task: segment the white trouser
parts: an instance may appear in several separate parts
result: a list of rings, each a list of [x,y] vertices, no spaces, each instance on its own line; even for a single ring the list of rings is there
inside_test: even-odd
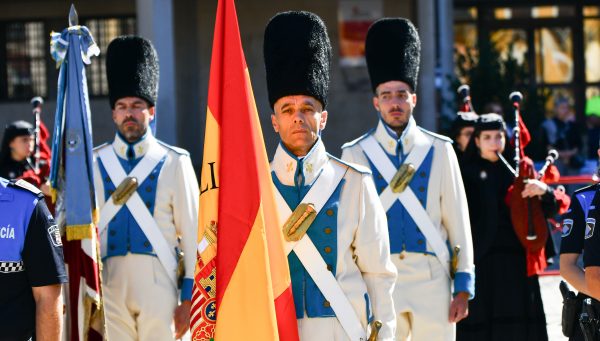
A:
[[[448,322],[451,297],[451,290],[448,276],[435,256],[421,253],[403,252],[404,253],[391,255],[392,261],[398,269],[398,276],[393,295],[397,318],[396,340],[400,341],[407,340],[419,341],[423,340],[432,341],[440,341],[455,340],[455,324]]]
[[[302,341],[314,340],[333,341],[343,341],[350,340],[336,317],[312,318],[305,317],[297,320],[300,339]]]
[[[102,273],[106,323],[108,341],[124,341],[151,340],[163,341],[174,340],[172,323],[173,319],[173,314],[177,304],[177,292],[157,257],[146,255],[128,253],[126,256],[114,256],[105,260]]]

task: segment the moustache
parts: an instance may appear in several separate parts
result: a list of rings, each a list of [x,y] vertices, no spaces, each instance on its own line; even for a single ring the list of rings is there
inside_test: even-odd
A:
[[[137,123],[137,121],[133,118],[128,118],[124,120],[123,121],[122,123],[124,124],[130,122]]]
[[[393,107],[395,108],[391,108],[389,112],[391,113],[393,112],[397,112],[404,113],[404,110],[402,108],[398,107]]]

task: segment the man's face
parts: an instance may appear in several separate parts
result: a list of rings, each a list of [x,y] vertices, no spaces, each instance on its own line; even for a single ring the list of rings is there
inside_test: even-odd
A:
[[[321,130],[325,128],[327,117],[327,112],[322,110],[322,104],[317,100],[311,96],[299,95],[281,97],[274,105],[274,113],[271,117],[274,130],[280,135],[281,140],[287,149],[296,156],[305,156],[317,140]]]
[[[113,121],[114,121],[120,134],[130,143],[137,141],[146,133],[150,122],[154,119],[155,111],[155,107],[150,107],[146,101],[137,97],[125,97],[117,100],[115,104],[115,107],[112,112]]]
[[[398,132],[402,131],[407,124],[410,117],[416,104],[417,96],[412,91],[411,87],[406,83],[399,81],[389,81],[379,85],[376,89],[376,93],[373,99],[373,105],[380,113],[383,120],[389,127]]]
[[[463,127],[460,131],[455,141],[457,144],[459,148],[459,150],[464,152],[469,142],[474,131],[474,127]]]

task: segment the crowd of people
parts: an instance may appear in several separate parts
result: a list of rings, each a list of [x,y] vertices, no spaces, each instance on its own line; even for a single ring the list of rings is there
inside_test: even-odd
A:
[[[341,159],[328,154],[322,137],[328,118],[327,106],[330,82],[331,48],[325,22],[311,12],[285,12],[275,15],[265,27],[264,54],[272,127],[281,139],[271,164],[274,189],[284,199],[277,203],[281,212],[294,211],[290,218],[301,216],[308,203],[321,202],[313,222],[299,237],[314,243],[314,250],[295,248],[287,255],[300,340],[548,340],[538,277],[554,252],[546,219],[566,212],[562,230],[561,273],[583,297],[600,298],[600,238],[594,230],[597,185],[579,190],[571,201],[565,192],[547,185],[547,177],[537,177],[530,161],[523,153],[525,130],[510,135],[503,117],[497,112],[460,112],[453,125],[450,138],[422,129],[412,114],[417,104],[417,84],[421,51],[418,31],[407,18],[381,18],[370,27],[366,39],[366,58],[373,94],[373,114],[379,118],[375,127],[356,139],[343,145]],[[174,340],[188,331],[196,251],[199,186],[187,151],[160,142],[148,127],[155,118],[159,71],[156,51],[151,42],[141,37],[129,36],[115,38],[107,48],[106,68],[115,138],[94,150],[94,182],[100,215],[107,224],[99,227],[106,340]],[[35,155],[34,126],[20,120],[6,127],[0,152],[0,265],[0,340],[58,340],[61,332],[60,285],[66,281],[59,230],[42,198],[49,192]],[[557,101],[557,116],[542,123],[544,143],[559,150],[561,167],[576,168],[582,147],[580,135],[574,127],[568,102]],[[520,232],[514,213],[526,206],[542,221],[542,230]],[[137,179],[131,195],[119,203],[114,195],[131,176]],[[584,271],[576,261],[585,248]],[[315,271],[324,261],[327,272]],[[545,176],[557,175],[551,165]],[[524,227],[533,228],[526,214]]]

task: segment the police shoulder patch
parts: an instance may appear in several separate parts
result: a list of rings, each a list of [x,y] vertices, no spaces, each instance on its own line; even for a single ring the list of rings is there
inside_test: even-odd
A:
[[[55,247],[63,246],[62,245],[62,243],[60,230],[58,227],[58,225],[54,224],[47,229],[50,239]]]
[[[588,218],[587,217],[586,222],[585,239],[588,239],[592,237],[594,233],[595,225],[595,219],[593,218]]]
[[[10,184],[14,187],[15,187],[29,191],[38,196],[43,196],[43,194],[40,189],[39,189],[28,182],[22,179],[18,179],[20,180],[13,181],[12,180]]]
[[[567,236],[571,233],[573,225],[573,220],[571,219],[564,219],[562,225],[562,237],[566,237]]]

